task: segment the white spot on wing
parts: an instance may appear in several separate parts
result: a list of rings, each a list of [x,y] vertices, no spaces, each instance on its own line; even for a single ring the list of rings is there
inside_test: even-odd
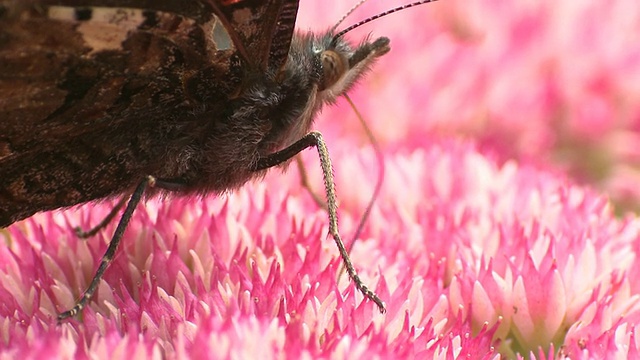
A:
[[[53,6],[48,9],[47,16],[52,19],[71,21],[75,20],[75,14],[76,8],[57,6]]]
[[[48,17],[54,19],[65,21],[78,22],[77,30],[82,36],[87,45],[92,48],[92,52],[97,52],[105,50],[116,50],[121,48],[121,44],[127,37],[130,31],[135,30],[144,22],[145,18],[141,9],[91,7],[91,19],[84,21],[76,21],[76,8],[60,6],[53,6],[48,8]]]
[[[217,50],[229,50],[234,48],[232,41],[228,33],[223,24],[219,21],[217,17],[214,17],[212,27],[211,34],[213,43],[216,45]]]

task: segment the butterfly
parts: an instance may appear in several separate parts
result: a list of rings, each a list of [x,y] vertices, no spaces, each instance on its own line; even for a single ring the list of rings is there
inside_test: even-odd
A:
[[[90,284],[73,308],[58,315],[59,320],[77,315],[89,301],[115,253],[130,218],[141,199],[158,194],[193,195],[216,194],[239,187],[273,167],[284,166],[305,148],[316,147],[320,157],[326,188],[330,233],[336,242],[349,275],[358,289],[384,312],[384,303],[358,279],[338,232],[336,199],[329,154],[321,134],[310,129],[318,110],[345,94],[376,60],[390,50],[389,39],[382,37],[353,46],[333,30],[319,34],[294,32],[299,0],[164,0],[62,0],[0,1],[0,228],[42,211],[62,208],[107,198],[121,198],[126,207],[108,248]]]

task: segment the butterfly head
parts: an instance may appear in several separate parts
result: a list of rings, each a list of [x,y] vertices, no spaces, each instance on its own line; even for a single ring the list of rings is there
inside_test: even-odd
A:
[[[319,60],[321,64],[322,72],[319,83],[319,94],[324,101],[332,102],[336,98],[350,89],[370,68],[377,58],[389,52],[389,39],[385,37],[378,38],[373,41],[366,39],[357,46],[353,47],[342,37],[335,37],[331,34],[327,34],[314,42],[312,50]]]
[[[371,41],[366,39],[357,46],[353,46],[342,37],[335,37],[333,32],[330,31],[322,35],[311,33],[297,33],[292,39],[290,50],[284,67],[275,78],[279,80],[279,86],[288,97],[288,101],[283,101],[282,105],[297,104],[294,111],[284,110],[279,110],[281,125],[274,127],[280,129],[288,127],[288,131],[279,132],[279,136],[269,141],[269,148],[281,148],[299,139],[307,133],[316,114],[323,105],[329,103],[334,103],[337,98],[347,92],[371,67],[377,58],[389,52],[389,39],[382,37]],[[292,116],[281,116],[290,112]]]
[[[388,38],[382,37],[371,41],[367,38],[355,47],[342,37],[335,37],[333,33],[328,32],[321,35],[310,33],[297,34],[292,41],[290,54],[288,62],[290,68],[303,67],[308,69],[304,72],[313,74],[312,78],[317,87],[316,99],[318,104],[334,102],[336,98],[348,91],[371,67],[375,61],[390,50]]]

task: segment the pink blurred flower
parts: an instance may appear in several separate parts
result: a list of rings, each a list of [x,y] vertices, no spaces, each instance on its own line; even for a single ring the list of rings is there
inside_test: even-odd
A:
[[[389,36],[392,51],[382,59],[364,86],[358,87],[352,96],[382,142],[392,147],[421,147],[427,137],[439,135],[472,137],[484,151],[494,152],[502,162],[515,158],[566,171],[573,177],[607,192],[622,209],[640,209],[640,192],[637,185],[640,178],[638,143],[640,135],[640,48],[635,34],[640,33],[640,13],[635,0],[619,0],[600,2],[588,0],[537,2],[483,0],[475,1],[445,0],[407,10],[401,14],[385,17],[348,34],[348,38],[357,39],[370,32],[374,36]],[[327,9],[323,2],[303,4],[300,24],[320,24],[313,29],[323,29],[341,16],[353,4],[347,3]],[[344,22],[342,28],[398,4],[392,2],[370,1]],[[348,116],[336,108],[325,112],[321,124],[339,120],[347,125],[331,128],[342,136],[358,131],[356,121],[344,120]]]

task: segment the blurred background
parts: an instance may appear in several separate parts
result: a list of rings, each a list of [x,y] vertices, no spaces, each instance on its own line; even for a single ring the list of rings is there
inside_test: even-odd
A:
[[[579,183],[592,186],[611,197],[619,214],[640,209],[640,8],[636,0],[616,0],[605,2],[589,0],[525,1],[476,0],[442,0],[403,11],[372,22],[346,35],[356,43],[369,33],[373,37],[386,36],[391,39],[392,51],[381,59],[372,72],[350,95],[384,148],[396,152],[407,152],[441,138],[453,137],[470,139],[487,155],[502,162],[512,160],[565,174]],[[365,134],[346,102],[341,100],[338,105],[325,110],[314,126],[324,133],[334,156],[342,150],[341,142],[368,144]],[[325,2],[302,0],[297,28],[318,31],[329,29],[354,5],[355,1],[334,2],[330,9]],[[339,29],[407,2],[369,0],[342,23]]]

